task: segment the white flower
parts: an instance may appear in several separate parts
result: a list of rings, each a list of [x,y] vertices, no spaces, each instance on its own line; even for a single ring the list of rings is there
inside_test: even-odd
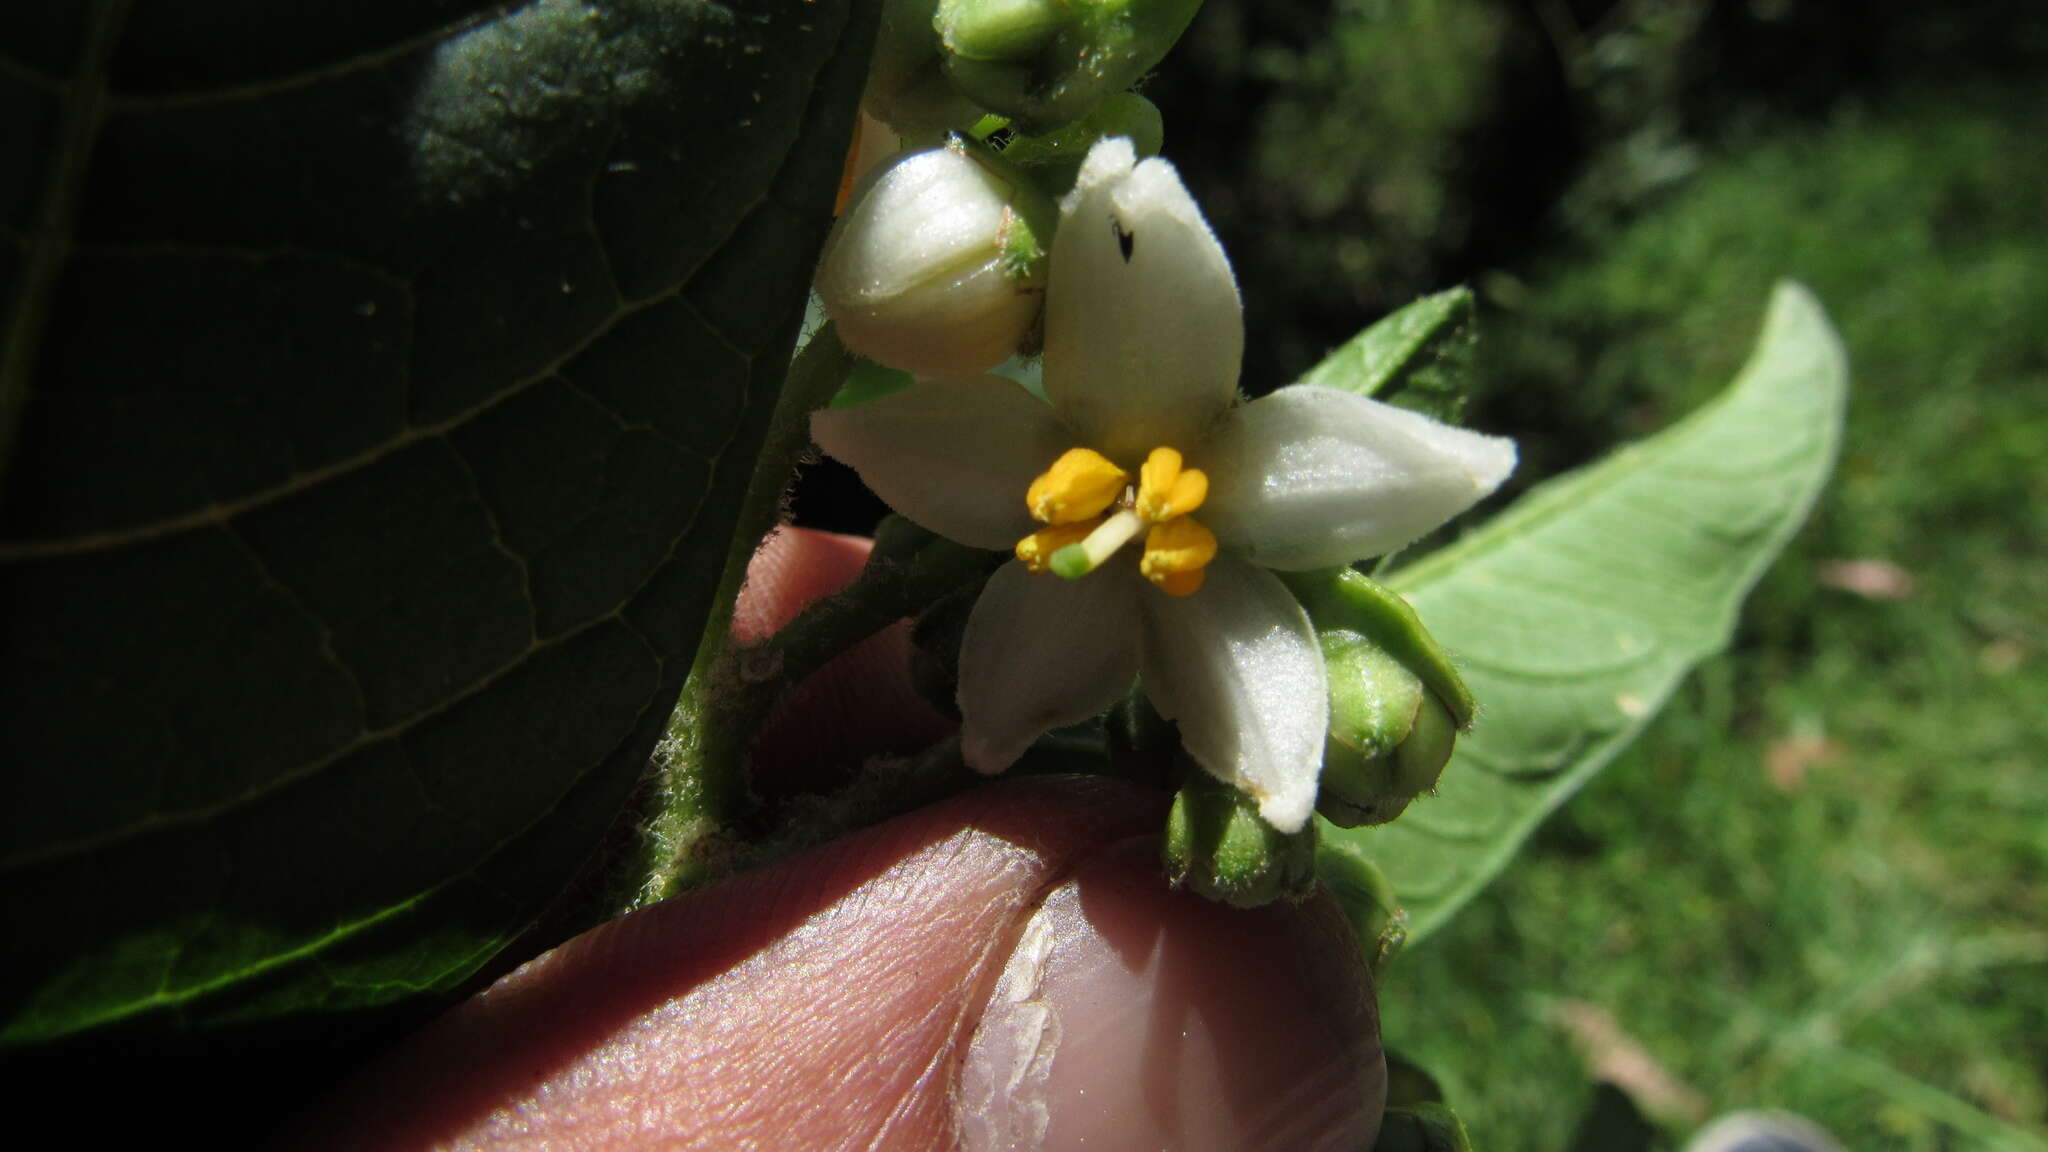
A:
[[[1169,163],[1136,160],[1128,141],[1097,143],[1063,207],[1050,265],[1043,372],[1047,402],[993,375],[926,381],[868,404],[814,415],[813,437],[909,520],[967,545],[1018,551],[990,580],[968,621],[959,664],[964,756],[978,771],[1002,771],[1045,731],[1092,716],[1124,696],[1137,676],[1201,767],[1252,795],[1268,823],[1297,831],[1312,812],[1328,714],[1325,673],[1315,631],[1295,598],[1272,572],[1329,567],[1400,548],[1492,491],[1515,466],[1512,442],[1458,429],[1336,389],[1294,385],[1242,406],[1234,403],[1243,342],[1241,305],[1226,257]]]

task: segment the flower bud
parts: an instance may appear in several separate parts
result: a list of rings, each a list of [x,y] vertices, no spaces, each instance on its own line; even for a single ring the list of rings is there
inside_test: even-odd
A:
[[[935,20],[945,72],[959,90],[985,108],[1014,119],[1025,132],[1041,132],[1079,119],[1108,96],[1125,90],[1162,59],[1189,24],[1201,0],[939,0]]]
[[[1184,776],[1169,815],[1161,852],[1167,877],[1175,886],[1185,885],[1205,897],[1239,907],[1257,907],[1279,898],[1300,899],[1309,894],[1315,883],[1315,826],[1312,821],[1297,833],[1278,832],[1260,816],[1256,802],[1231,785],[1216,779],[1181,755]]]
[[[846,346],[888,367],[927,376],[980,373],[1014,354],[1035,327],[1043,298],[1045,259],[1054,214],[1051,203],[1001,162],[957,144],[907,154],[871,174],[833,230],[819,271],[817,289]]]
[[[1341,828],[1384,823],[1397,817],[1413,799],[1433,789],[1454,747],[1457,726],[1449,710],[1421,680],[1390,653],[1359,633],[1331,629],[1320,634],[1329,684],[1331,711],[1317,805],[1318,812]]]

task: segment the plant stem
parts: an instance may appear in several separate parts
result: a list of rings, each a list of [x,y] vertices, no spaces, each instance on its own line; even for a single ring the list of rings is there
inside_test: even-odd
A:
[[[996,554],[957,545],[894,518],[884,522],[867,565],[845,590],[811,605],[769,639],[753,645],[735,645],[731,638],[732,611],[752,555],[777,520],[789,473],[809,443],[807,415],[825,404],[845,380],[854,363],[828,325],[818,332],[793,364],[746,501],[705,634],[657,757],[658,791],[629,908],[661,900],[722,874],[760,854],[746,845],[742,826],[755,804],[745,775],[748,751],[779,701],[839,653],[989,571]]]
[[[737,729],[726,712],[714,706],[715,684],[732,648],[731,627],[735,605],[753,555],[781,517],[783,495],[796,465],[809,446],[808,416],[830,400],[855,363],[828,322],[813,335],[791,364],[745,494],[704,631],[680,699],[655,755],[657,796],[643,847],[638,889],[625,900],[629,908],[643,905],[724,870],[719,844],[730,842],[733,829],[752,803],[745,777],[744,753],[754,731]]]

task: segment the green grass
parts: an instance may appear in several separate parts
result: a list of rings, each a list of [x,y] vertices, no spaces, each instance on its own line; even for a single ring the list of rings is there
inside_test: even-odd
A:
[[[1382,992],[1387,1041],[1440,1074],[1482,1149],[1564,1149],[1593,1081],[1556,1018],[1558,1003],[1581,1000],[1603,1008],[1671,1077],[1700,1091],[1711,1110],[1783,1106],[1816,1118],[1856,1149],[2048,1148],[2048,522],[2048,157],[2022,91],[1903,98],[1724,148],[1684,190],[1613,234],[1491,285],[1503,308],[1482,340],[1493,400],[1472,421],[1562,432],[1528,445],[1535,470],[1571,464],[1590,442],[1654,428],[1708,396],[1742,359],[1773,278],[1804,279],[1830,309],[1851,350],[1855,389],[1842,467],[1813,524],[1758,589],[1735,652],[1706,666],[1638,745],[1546,825],[1516,866],[1439,935],[1398,960]],[[1888,560],[1914,577],[1910,597],[1873,601],[1820,583],[1824,560]],[[1797,739],[1827,752],[1791,787],[1767,771],[1772,747]]]

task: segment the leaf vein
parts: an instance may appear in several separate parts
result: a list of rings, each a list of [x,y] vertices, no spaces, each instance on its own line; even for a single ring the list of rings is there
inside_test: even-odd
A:
[[[126,95],[112,94],[112,106],[121,111],[154,112],[250,101],[305,88],[375,68],[503,17],[516,5],[502,4],[384,47],[295,74],[239,84],[181,92]]]

